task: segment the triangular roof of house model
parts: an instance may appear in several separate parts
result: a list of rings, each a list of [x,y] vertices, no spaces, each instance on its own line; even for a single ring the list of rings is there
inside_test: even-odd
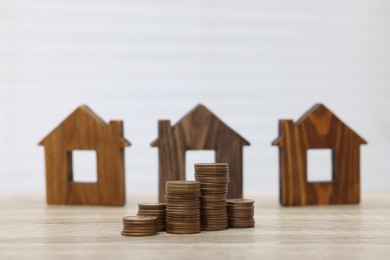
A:
[[[203,117],[212,117],[221,123],[222,126],[227,128],[233,135],[242,140],[244,146],[245,145],[249,145],[250,143],[227,125],[219,118],[206,107],[202,104],[198,104],[198,105],[180,119],[173,127],[174,128],[178,126],[183,123],[184,120],[188,118],[192,115],[197,113],[201,113]],[[158,138],[152,142],[150,146],[154,147],[158,146]]]
[[[294,123],[296,127],[303,123],[304,123],[308,120],[315,121],[325,120],[325,119],[330,121],[330,119],[334,120],[340,124],[343,127],[352,132],[352,133],[356,138],[358,144],[367,144],[367,142],[338,118],[334,113],[327,108],[327,107],[320,103],[319,103],[315,105],[300,118]],[[279,137],[275,139],[272,143],[272,145],[280,146],[284,136],[279,136]],[[328,115],[332,118],[325,118],[326,115]]]
[[[99,125],[104,128],[106,128],[110,126],[86,105],[81,105],[65,119],[54,129],[44,138],[39,142],[39,145],[44,145],[49,136],[50,136],[55,132],[60,130],[62,126],[74,120],[78,117],[82,116],[83,117],[87,117],[93,120]],[[118,136],[120,143],[121,147],[125,147],[131,145],[129,141],[124,138],[125,137]]]

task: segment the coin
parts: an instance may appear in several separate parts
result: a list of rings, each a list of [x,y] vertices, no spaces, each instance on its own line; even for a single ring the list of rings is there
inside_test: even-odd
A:
[[[123,225],[123,229],[121,234],[124,236],[146,236],[153,235],[157,234],[158,228],[158,220],[156,217],[152,216],[126,216],[122,218]]]
[[[249,199],[228,199],[227,202],[228,220],[228,224],[230,228],[250,228],[255,226],[254,213],[254,201]]]
[[[165,227],[166,207],[166,203],[139,203],[138,205],[138,209],[137,216],[149,216],[156,217],[158,221],[158,232],[165,231],[166,227]]]
[[[201,232],[200,223],[200,183],[196,181],[168,181],[166,184],[166,229],[167,233],[180,234],[192,234]]]
[[[195,171],[195,180],[200,181],[201,203],[201,224],[202,230],[214,231],[227,229],[228,223],[226,202],[229,178],[229,173],[228,164],[224,163],[197,163],[194,165]]]

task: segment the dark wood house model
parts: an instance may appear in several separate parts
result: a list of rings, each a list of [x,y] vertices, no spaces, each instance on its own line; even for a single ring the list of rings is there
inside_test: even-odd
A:
[[[229,127],[203,105],[198,105],[187,114],[172,127],[169,120],[160,120],[158,123],[158,139],[152,142],[151,146],[159,148],[159,202],[165,201],[165,182],[172,180],[185,180],[185,171],[186,151],[191,150],[215,150],[216,154],[215,162],[225,163],[229,163],[229,175],[230,179],[228,189],[228,198],[241,198],[243,191],[243,146],[248,145],[250,143]]]
[[[280,202],[282,206],[305,205],[334,204],[355,204],[360,202],[360,145],[365,144],[367,142],[347,126],[328,109],[323,104],[317,104],[305,114],[295,123],[291,120],[279,120],[279,136],[272,144],[279,147],[280,172]],[[307,182],[307,151],[310,149],[323,149],[329,147],[332,151],[332,180],[327,182]]]
[[[123,121],[110,121],[108,125],[90,109],[86,106],[80,106],[46,137],[38,145],[43,145],[45,149],[46,173],[46,182],[47,202],[50,204],[68,204],[101,205],[120,206],[125,204],[124,147],[131,145],[123,136]],[[96,151],[97,159],[97,182],[92,183],[84,182],[74,182],[72,168],[72,151],[76,150],[92,150]]]

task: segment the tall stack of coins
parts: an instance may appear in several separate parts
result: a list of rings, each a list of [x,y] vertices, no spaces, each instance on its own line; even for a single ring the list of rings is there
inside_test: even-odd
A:
[[[155,235],[157,234],[158,226],[158,222],[156,217],[148,216],[126,216],[122,218],[123,224],[123,229],[121,234],[124,236],[148,236]]]
[[[159,227],[158,230],[159,232],[164,231],[165,231],[166,227],[165,221],[166,215],[166,204],[164,203],[141,203],[139,204],[138,205],[138,211],[137,215],[140,216],[153,216],[157,218]]]
[[[166,184],[166,229],[167,233],[182,234],[189,234],[200,233],[200,183],[196,181],[168,181]]]
[[[255,226],[254,213],[254,201],[249,199],[228,199],[227,201],[228,219],[228,223],[230,228],[250,228]]]
[[[201,189],[201,226],[202,230],[211,231],[224,230],[228,227],[227,204],[226,202],[229,178],[228,164],[224,163],[197,163],[195,166],[195,180],[199,181]]]

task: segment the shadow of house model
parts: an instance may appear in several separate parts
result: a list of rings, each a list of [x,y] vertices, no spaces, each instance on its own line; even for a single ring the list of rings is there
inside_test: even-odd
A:
[[[177,180],[185,180],[185,172],[186,150],[215,150],[216,158],[216,162],[229,164],[229,171],[228,198],[242,198],[243,174],[243,146],[250,144],[242,137],[229,127],[204,106],[199,104],[181,119],[172,127],[169,120],[159,120],[158,125],[158,139],[152,142],[151,146],[159,148],[159,202],[165,202],[165,185],[166,181]]]
[[[360,145],[365,144],[367,142],[347,126],[322,104],[317,104],[305,114],[295,123],[291,120],[279,120],[279,136],[272,144],[279,147],[280,172],[280,202],[282,206],[305,205],[332,204],[355,204],[360,202]],[[332,151],[332,181],[324,182],[307,182],[307,151],[310,149],[323,149],[329,147]]]
[[[123,121],[110,121],[108,125],[100,118],[87,106],[84,105],[79,107],[38,144],[44,146],[45,150],[46,172],[46,184],[47,202],[50,204],[66,204],[99,205],[120,206],[125,204],[124,147],[131,145],[127,140],[123,138]],[[73,182],[72,150],[92,150],[96,151],[97,159],[97,182],[92,183],[84,182]]]

